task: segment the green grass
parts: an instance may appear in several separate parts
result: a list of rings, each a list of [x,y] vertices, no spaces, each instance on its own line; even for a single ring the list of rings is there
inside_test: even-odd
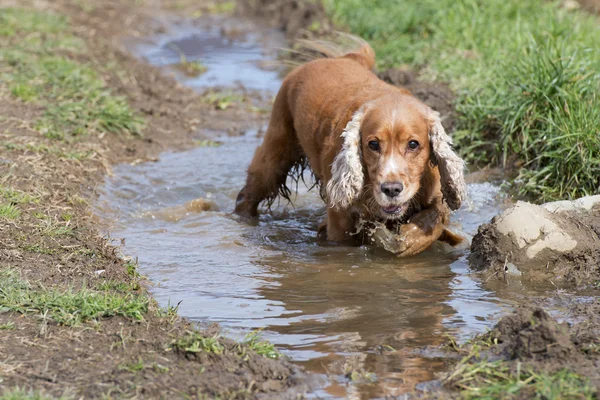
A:
[[[62,16],[15,8],[5,8],[0,15],[0,86],[5,86],[12,96],[26,102],[32,102],[43,107],[43,113],[35,125],[36,129],[49,138],[67,140],[93,133],[124,133],[139,134],[143,126],[143,121],[133,113],[124,97],[112,95],[99,74],[89,65],[73,60],[69,56],[83,52],[85,47],[82,41],[70,33],[68,22]]]
[[[18,218],[21,214],[20,210],[17,208],[12,204],[0,204],[0,219],[11,220]]]
[[[98,285],[98,290],[103,291],[127,292],[132,290],[132,284],[130,283],[122,282],[109,279],[104,281]]]
[[[59,158],[77,160],[81,161],[89,158],[96,153],[92,150],[82,151],[66,151],[56,146],[47,146],[43,144],[31,144],[23,145],[11,142],[7,142],[3,143],[4,147],[9,150],[32,151],[37,153],[52,154],[58,156]]]
[[[596,391],[587,379],[565,369],[559,371],[555,373],[538,373],[530,368],[522,368],[519,363],[514,371],[508,363],[500,360],[491,362],[486,360],[472,363],[473,362],[463,360],[445,382],[461,390],[462,399],[479,399],[483,400],[519,398],[525,398],[551,400],[568,399],[595,399]]]
[[[0,196],[4,198],[7,201],[12,204],[29,204],[34,203],[36,204],[40,202],[40,199],[22,191],[18,190],[8,187],[4,187],[0,185]]]
[[[0,400],[55,400],[53,399],[61,400],[65,400],[70,398],[62,396],[64,397],[57,398],[43,394],[43,393],[36,391],[29,390],[29,391],[19,388],[14,388],[12,389],[7,389],[3,390],[0,394]]]
[[[15,326],[13,322],[11,322],[4,324],[0,324],[0,330],[14,330],[15,328]]]
[[[0,312],[12,311],[25,314],[34,313],[42,314],[62,325],[76,325],[84,322],[117,315],[140,320],[147,311],[149,302],[147,297],[129,293],[121,294],[113,292],[95,291],[84,288],[78,290],[70,289],[66,290],[50,289],[42,287],[34,288],[27,282],[20,279],[16,271],[9,269],[0,271]]]
[[[188,332],[187,335],[173,342],[172,347],[188,353],[196,353],[203,352],[219,354],[223,354],[226,350],[225,346],[221,342],[218,336],[207,337],[198,332]],[[274,345],[266,341],[260,340],[260,332],[256,331],[249,334],[240,342],[236,344],[234,352],[241,358],[246,360],[251,351],[261,356],[273,359],[278,359],[282,356],[276,349]]]
[[[518,361],[512,362],[501,360],[489,361],[486,356],[499,342],[489,331],[488,333],[476,336],[463,344],[458,344],[454,338],[450,337],[448,343],[441,347],[463,355],[459,363],[442,379],[442,383],[446,386],[460,391],[461,398],[468,399],[515,399],[526,398],[550,400],[555,399],[595,399],[597,394],[595,388],[588,379],[566,369],[555,372],[538,371],[533,368]]]
[[[180,63],[175,65],[176,68],[182,72],[187,76],[192,77],[197,77],[201,75],[209,69],[199,61],[192,61],[182,60]]]
[[[69,236],[73,235],[73,228],[72,228],[68,226],[60,226],[56,227],[53,227],[48,230],[44,233],[50,237],[65,236]]]
[[[139,274],[137,261],[132,260],[128,260],[124,265],[128,274],[131,278],[136,278],[140,277],[140,274]]]
[[[428,0],[418,1],[376,0],[369,2],[357,0],[323,0],[336,22],[368,40],[377,52],[380,68],[396,67],[406,65],[422,69],[424,79],[448,82],[457,94],[456,106],[461,116],[455,137],[461,153],[470,163],[487,163],[511,166],[515,159],[520,166],[515,183],[519,194],[541,201],[593,194],[600,192],[600,127],[600,25],[595,17],[559,8],[559,2],[530,0]]]
[[[124,364],[119,366],[119,369],[131,372],[139,372],[143,370],[144,370],[145,366],[143,359],[140,357],[137,362],[135,362]]]
[[[279,359],[281,355],[273,344],[267,341],[262,341],[260,331],[255,331],[248,334],[241,343],[242,346],[241,349],[244,347],[253,351],[262,356],[273,359]]]
[[[203,101],[209,104],[214,105],[216,109],[221,110],[225,110],[237,104],[239,104],[245,101],[245,97],[239,94],[237,94],[231,91],[216,92],[214,91],[209,91],[203,95]]]
[[[225,348],[220,342],[217,336],[211,337],[206,337],[196,332],[190,332],[185,336],[175,341],[172,346],[189,353],[196,353],[203,352],[221,354],[224,352]]]
[[[39,254],[43,254],[50,255],[57,254],[59,250],[55,248],[52,248],[36,243],[32,244],[26,244],[22,246],[24,250]]]

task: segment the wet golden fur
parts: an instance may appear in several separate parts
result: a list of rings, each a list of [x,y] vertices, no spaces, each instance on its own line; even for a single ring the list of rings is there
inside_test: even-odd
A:
[[[439,239],[456,242],[445,229],[451,208],[457,209],[465,197],[464,164],[451,149],[451,141],[444,131],[437,113],[411,95],[409,91],[384,83],[371,71],[375,62],[375,56],[369,44],[363,44],[359,50],[339,57],[314,60],[297,68],[286,77],[276,98],[267,132],[248,169],[247,181],[237,198],[235,212],[241,215],[256,216],[259,203],[278,194],[290,195],[285,182],[290,171],[307,163],[322,186],[322,194],[328,206],[323,230],[329,240],[340,241],[351,239],[358,218],[401,223],[400,234],[406,237],[402,255],[418,254]]]

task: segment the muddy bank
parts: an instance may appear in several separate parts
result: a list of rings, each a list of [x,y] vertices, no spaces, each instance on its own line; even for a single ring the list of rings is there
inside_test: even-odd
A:
[[[471,398],[494,396],[511,392],[511,398],[526,399],[543,393],[545,398],[595,398],[600,388],[600,339],[598,335],[600,328],[600,302],[596,299],[589,302],[570,304],[561,318],[570,321],[560,323],[541,308],[533,307],[519,308],[499,321],[490,332],[475,338],[465,345],[454,349],[462,354],[463,358],[442,380],[446,387],[458,389]]]
[[[573,201],[561,201],[538,206],[524,202],[520,202],[492,220],[489,224],[482,225],[473,239],[469,261],[473,268],[504,280],[511,277],[519,277],[529,280],[549,280],[555,283],[595,284],[600,278],[600,196],[592,196]]]
[[[332,25],[321,2],[315,2],[303,0],[287,0],[281,1],[259,0],[241,0],[237,2],[237,8],[236,13],[239,15],[260,17],[262,21],[269,23],[285,32],[288,37],[293,40],[303,37],[325,36],[332,31]]]
[[[233,132],[242,123],[264,120],[265,114],[240,105],[219,108],[213,100],[184,88],[157,69],[133,58],[121,45],[125,36],[142,36],[160,29],[163,12],[138,2],[129,4],[117,1],[92,2],[63,0],[54,2],[19,2],[19,8],[0,15],[3,19],[2,50],[13,51],[14,62],[2,65],[1,73],[9,78],[0,82],[0,333],[0,385],[5,395],[17,387],[56,396],[123,398],[218,398],[294,397],[306,390],[304,373],[271,350],[264,356],[265,344],[254,339],[239,343],[221,338],[216,329],[200,332],[177,316],[177,306],[161,309],[147,293],[134,260],[126,260],[98,234],[98,225],[88,209],[96,189],[115,163],[136,163],[152,160],[164,149],[187,149],[224,121]],[[70,134],[71,120],[52,107],[56,99],[45,97],[54,87],[40,93],[26,86],[6,88],[21,71],[13,68],[20,61],[14,54],[28,58],[29,67],[44,70],[48,65],[74,69],[90,79],[77,88],[80,93],[102,89],[102,96],[125,110],[119,117],[135,120],[135,128],[116,128],[94,121]],[[60,122],[65,136],[49,135],[42,123]],[[75,120],[94,117],[87,100],[79,100],[81,112]],[[32,21],[47,33],[39,36],[26,21]],[[205,12],[211,8],[197,3],[196,11]],[[1,8],[15,6],[11,1],[0,3]],[[54,85],[67,85],[63,82],[49,81]],[[32,46],[26,53],[21,46]]]

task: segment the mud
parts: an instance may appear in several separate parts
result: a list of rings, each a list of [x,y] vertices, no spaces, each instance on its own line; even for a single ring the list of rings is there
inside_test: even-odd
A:
[[[600,216],[599,195],[572,202],[559,202],[538,206],[519,201],[515,206],[496,217],[488,224],[482,225],[473,239],[469,261],[472,268],[503,279],[508,275],[517,276],[530,280],[549,280],[555,283],[586,284],[593,284],[600,279],[600,240],[599,236]]]
[[[559,322],[540,307],[519,307],[511,314],[501,318],[490,332],[478,338],[493,343],[482,356],[492,360],[501,359],[510,362],[513,369],[519,368],[523,370],[529,368],[539,372],[552,373],[567,369],[589,379],[596,390],[600,390],[600,340],[598,333],[600,326],[600,300],[596,299],[586,302],[578,302],[569,304],[562,317],[565,322]]]
[[[273,1],[269,0],[242,0],[238,2],[238,15],[253,16],[258,17],[285,32],[290,39],[295,40],[301,37],[322,36],[331,32],[332,26],[321,2],[298,0]]]

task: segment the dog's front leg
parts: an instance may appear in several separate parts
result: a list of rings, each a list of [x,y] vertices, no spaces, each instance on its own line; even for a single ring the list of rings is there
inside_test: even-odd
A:
[[[351,234],[355,229],[355,218],[346,210],[338,211],[332,208],[328,208],[327,213],[326,229],[327,231],[327,239],[331,241],[341,242],[351,240],[353,240]]]
[[[413,216],[407,224],[401,226],[398,243],[400,243],[397,254],[401,256],[410,256],[418,254],[425,250],[444,235],[446,231],[445,226],[449,219],[449,209],[444,205],[436,205],[423,210]]]

